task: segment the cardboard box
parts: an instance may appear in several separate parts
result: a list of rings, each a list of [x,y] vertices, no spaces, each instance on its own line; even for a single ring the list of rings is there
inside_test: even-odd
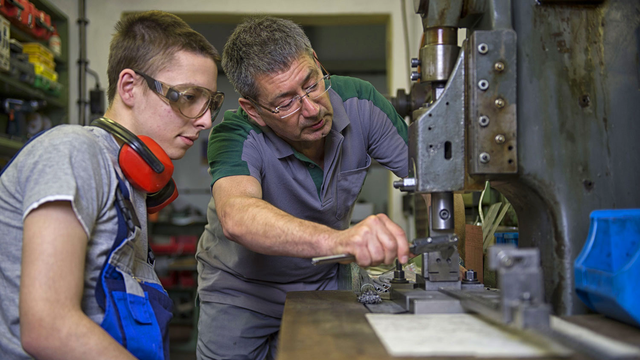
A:
[[[466,269],[477,271],[478,279],[481,283],[484,283],[484,273],[483,244],[483,238],[482,227],[473,225],[465,224],[465,234],[464,243],[460,252],[460,253],[463,258]]]

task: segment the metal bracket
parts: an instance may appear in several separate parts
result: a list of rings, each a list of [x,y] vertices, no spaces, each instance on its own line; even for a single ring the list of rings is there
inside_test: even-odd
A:
[[[462,51],[441,96],[432,104],[415,110],[411,116],[416,120],[409,125],[409,140],[410,176],[416,178],[412,184],[398,184],[420,193],[429,193],[447,191],[461,191],[465,189],[465,131],[464,120],[465,78],[464,54]]]

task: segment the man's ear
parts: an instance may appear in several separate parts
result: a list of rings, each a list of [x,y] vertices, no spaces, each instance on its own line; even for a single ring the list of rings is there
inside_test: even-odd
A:
[[[260,110],[250,101],[244,98],[240,98],[239,100],[239,104],[248,115],[257,123],[261,126],[266,126],[266,124],[263,119],[262,119]]]
[[[121,99],[123,103],[130,107],[134,106],[135,100],[135,89],[136,81],[139,81],[137,76],[133,70],[129,69],[125,69],[120,72],[117,85],[117,94]]]

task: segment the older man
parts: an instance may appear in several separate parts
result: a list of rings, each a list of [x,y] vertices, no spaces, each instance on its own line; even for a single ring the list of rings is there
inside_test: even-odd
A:
[[[213,197],[208,213],[208,225],[199,242],[198,257],[200,312],[198,355],[199,359],[255,359],[274,358],[277,347],[277,339],[286,293],[292,291],[337,289],[338,264],[312,267],[309,257],[347,253],[354,255],[359,266],[390,264],[397,258],[404,264],[409,258],[408,242],[402,229],[383,214],[372,215],[349,229],[351,211],[373,158],[400,177],[407,176],[407,126],[388,101],[368,83],[357,79],[330,75],[322,66],[302,29],[291,21],[269,17],[249,18],[237,27],[225,46],[222,63],[225,73],[241,96],[239,110],[227,112],[222,123],[212,130],[208,151]]]

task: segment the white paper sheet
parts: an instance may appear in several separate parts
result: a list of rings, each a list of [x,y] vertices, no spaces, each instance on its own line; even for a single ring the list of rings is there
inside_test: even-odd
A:
[[[433,314],[425,315],[403,314],[366,314],[367,319],[390,355],[395,356],[464,356],[487,357],[533,357],[556,356],[570,356],[570,351],[556,344],[551,343],[537,344],[529,342],[504,328],[484,321],[476,315],[468,314]]]

